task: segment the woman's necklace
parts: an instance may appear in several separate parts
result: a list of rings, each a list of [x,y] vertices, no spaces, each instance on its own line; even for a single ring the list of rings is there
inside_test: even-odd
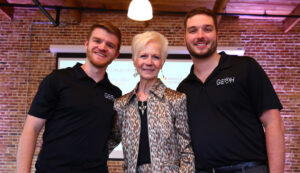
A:
[[[144,110],[145,111],[147,107],[147,103],[143,101],[141,101],[141,105],[139,107],[138,105],[138,109],[143,113],[141,114],[144,114]]]
[[[140,83],[139,86],[139,92],[137,94],[138,99],[141,104],[139,104],[138,108],[141,112],[143,116],[144,114],[144,113],[147,108],[147,99],[149,95],[149,90],[144,89],[146,88],[141,88]],[[142,101],[143,100],[145,101]]]

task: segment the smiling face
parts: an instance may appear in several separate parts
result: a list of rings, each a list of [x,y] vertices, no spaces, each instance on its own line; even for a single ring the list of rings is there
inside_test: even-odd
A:
[[[120,54],[117,50],[118,45],[119,41],[117,37],[117,36],[114,35],[101,28],[95,28],[91,34],[90,38],[85,43],[87,59],[91,65],[97,68],[105,68]]]
[[[217,36],[216,29],[214,23],[213,18],[204,14],[200,14],[192,16],[188,19],[186,25],[185,38],[185,43],[192,57],[198,59],[203,59],[211,57],[216,51],[217,47]]]
[[[137,71],[140,75],[140,80],[152,81],[156,80],[159,72],[163,65],[163,59],[161,53],[162,52],[161,49],[162,45],[158,43],[160,42],[154,41],[150,41],[150,42],[146,44],[146,46],[142,50],[138,52],[136,57],[134,61],[134,64],[137,70]]]

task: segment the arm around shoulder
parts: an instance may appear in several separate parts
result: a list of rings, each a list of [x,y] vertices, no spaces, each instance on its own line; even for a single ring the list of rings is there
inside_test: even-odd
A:
[[[284,127],[283,122],[280,116],[280,113],[278,109],[271,109],[263,112],[262,117],[261,115],[260,119],[262,122],[265,129],[266,143],[268,158],[269,167],[270,173],[284,173],[285,153],[284,131]]]
[[[31,170],[32,160],[35,149],[37,138],[40,132],[46,121],[47,120],[39,118],[29,115],[28,115],[24,125],[24,128],[20,138],[19,143],[17,157],[17,173],[30,173]]]

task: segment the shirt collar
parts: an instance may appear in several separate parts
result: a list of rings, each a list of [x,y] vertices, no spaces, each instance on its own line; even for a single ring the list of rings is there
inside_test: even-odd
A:
[[[150,96],[152,94],[154,96],[159,97],[157,98],[162,99],[164,96],[165,91],[166,87],[160,79],[157,79],[157,80],[151,88],[149,92]],[[129,104],[132,99],[136,97],[137,93],[137,88],[138,90],[139,83],[138,83],[135,88],[134,88],[132,92],[129,93],[127,103],[125,104]]]
[[[224,52],[223,51],[219,53],[221,56],[218,66],[216,67],[218,71],[220,71],[227,68],[231,67],[232,63],[230,56],[231,56],[233,55],[228,55]],[[190,72],[189,76],[188,74],[188,79],[191,80],[199,80],[195,74],[194,73],[194,65],[192,65]]]
[[[73,68],[75,72],[76,77],[79,79],[90,78],[81,67],[82,65],[81,63],[77,63],[74,67],[73,65]],[[105,72],[104,78],[96,84],[101,84],[99,83],[110,86],[111,84],[108,78],[107,72],[106,74]]]
[[[73,68],[75,72],[75,74],[78,79],[87,78],[88,76],[87,75],[81,67],[83,65],[80,63],[76,63],[75,67],[74,65]]]
[[[217,68],[219,68],[221,70],[231,67],[232,63],[231,59],[232,60],[231,56],[233,55],[228,55],[223,51],[219,53],[221,56],[219,64]],[[234,55],[232,56],[237,56],[235,55]]]

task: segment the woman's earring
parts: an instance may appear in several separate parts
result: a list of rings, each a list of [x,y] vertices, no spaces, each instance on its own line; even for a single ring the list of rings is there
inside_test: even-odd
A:
[[[163,73],[163,70],[161,70],[162,78],[163,80],[167,80],[166,79]]]
[[[138,74],[138,73],[136,69],[135,70],[135,71],[133,75],[135,78]]]

